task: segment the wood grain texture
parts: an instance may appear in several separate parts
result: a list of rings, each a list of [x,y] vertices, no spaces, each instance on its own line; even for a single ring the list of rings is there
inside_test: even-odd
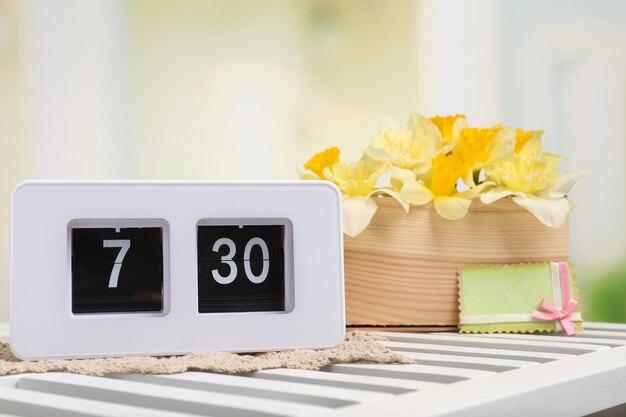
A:
[[[345,237],[346,320],[349,326],[457,326],[458,320],[457,268],[464,265],[479,264],[539,262],[568,260],[568,223],[557,229],[546,227],[531,214],[507,198],[490,205],[484,205],[479,200],[474,201],[467,216],[459,221],[446,220],[438,215],[431,204],[419,207],[412,207],[407,215],[395,200],[388,198],[377,198],[379,209],[365,232],[355,238]]]
[[[458,332],[459,328],[456,326],[386,326],[375,325],[371,326],[347,326],[346,331],[366,331],[368,332],[375,331],[382,332],[380,331],[389,332]]]

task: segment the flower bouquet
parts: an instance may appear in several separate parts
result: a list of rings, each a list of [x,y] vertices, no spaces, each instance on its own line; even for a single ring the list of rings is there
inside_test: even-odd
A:
[[[469,127],[463,115],[427,118],[417,114],[410,117],[407,127],[400,127],[391,120],[387,120],[357,162],[341,163],[339,148],[330,148],[313,156],[304,166],[301,178],[330,180],[342,191],[345,241],[346,307],[348,324],[362,326],[445,326],[458,324],[457,268],[464,265],[504,263],[563,261],[568,260],[568,238],[567,215],[573,207],[566,196],[573,184],[586,173],[577,171],[559,172],[558,165],[565,158],[542,151],[541,131],[527,131],[498,124],[491,127]]]

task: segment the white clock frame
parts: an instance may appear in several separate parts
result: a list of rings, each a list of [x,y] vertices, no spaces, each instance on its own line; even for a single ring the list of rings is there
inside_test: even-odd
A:
[[[25,181],[13,190],[11,220],[11,348],[16,356],[23,359],[102,357],[106,356],[183,354],[203,350],[245,352],[328,347],[339,345],[345,334],[341,192],[327,181],[203,182],[114,181],[110,182]],[[73,314],[71,310],[70,224],[96,224],[103,224],[164,226],[164,309],[160,312],[134,313]],[[285,255],[285,312],[198,313],[197,228],[199,224],[235,224],[238,220],[243,224],[288,223],[291,233],[286,233],[286,247],[292,242],[292,252]]]

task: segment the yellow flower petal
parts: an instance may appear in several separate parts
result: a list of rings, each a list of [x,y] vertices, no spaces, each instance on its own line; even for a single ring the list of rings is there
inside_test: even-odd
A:
[[[419,115],[412,115],[408,129],[404,128],[395,129],[391,127],[381,131],[373,140],[370,146],[366,149],[365,154],[371,158],[388,162],[397,167],[411,170],[416,173],[422,174],[428,172],[431,166],[431,160],[437,153],[442,151],[441,135],[435,125],[425,118]]]
[[[424,145],[431,149],[439,149],[442,145],[442,136],[436,125],[427,118],[417,113],[411,116],[409,120],[409,130],[413,131],[413,136],[421,138]]]
[[[513,154],[515,143],[515,130],[511,128],[504,128],[497,126],[490,128],[468,128],[461,131],[459,142],[453,150],[453,154],[462,160],[464,165],[462,178],[467,185],[471,186],[475,186],[474,173],[480,169],[487,168],[509,157]]]
[[[567,217],[571,207],[569,201],[565,197],[554,199],[546,199],[530,195],[518,196],[513,197],[513,201],[520,206],[525,208],[531,212],[537,219],[547,226],[557,228],[563,225],[567,219]]]
[[[410,170],[393,167],[391,169],[392,176],[390,181],[395,190],[397,190],[400,198],[408,203],[416,205],[423,205],[433,200],[434,194],[430,189],[421,182],[417,180],[416,174]]]
[[[364,151],[368,157],[382,161],[386,161],[397,167],[408,169],[415,169],[419,171],[424,171],[429,169],[430,156],[433,152],[426,143],[423,143],[423,138],[416,136],[408,129],[403,129],[393,130],[389,129],[378,134],[374,139],[369,147]]]
[[[423,205],[428,203],[434,199],[435,195],[430,189],[420,182],[416,180],[407,180],[404,184],[400,191],[400,197],[411,204],[416,205]]]
[[[464,183],[468,186],[472,187],[476,185],[474,179],[474,167],[464,166],[464,172],[462,176],[461,177]]]
[[[380,176],[388,170],[388,163],[371,159],[372,158],[365,157],[354,163],[338,163],[329,168],[324,168],[324,175],[331,181],[335,183],[344,194],[353,195],[368,196],[373,191]]]
[[[469,128],[465,129],[460,132],[460,143],[454,148],[453,153],[464,161],[471,169],[478,164],[484,163],[488,158],[488,151],[491,144],[496,133],[500,128]]]
[[[532,131],[524,131],[520,129],[516,129],[516,141],[514,153],[518,153],[523,151],[529,153],[540,152],[542,147],[541,142],[541,137],[544,132],[540,130]]]
[[[572,187],[579,179],[588,174],[588,172],[582,171],[569,171],[560,175],[556,181],[553,185],[537,193],[538,197],[553,199],[562,197],[566,196]]]
[[[406,169],[400,168],[393,166],[389,169],[391,170],[392,177],[397,179],[403,182],[411,179],[415,179],[416,175],[413,171]]]
[[[403,182],[396,178],[392,177],[389,179],[391,188],[398,192],[400,191],[403,185]]]
[[[378,207],[373,198],[366,196],[346,196],[343,201],[343,229],[345,234],[351,237],[356,236],[364,231],[371,221],[372,218],[376,212]]]
[[[501,128],[495,135],[492,143],[489,148],[488,159],[485,163],[485,166],[490,166],[510,157],[514,152],[516,141],[515,129],[511,128]]]
[[[392,154],[386,150],[382,148],[376,148],[370,147],[365,150],[365,154],[369,157],[373,159],[384,161],[390,161],[394,158]]]
[[[378,188],[374,190],[371,194],[373,196],[377,196],[381,194],[385,194],[395,199],[402,207],[407,214],[409,210],[409,203],[402,199],[398,191],[388,187],[381,187],[383,188]]]
[[[466,215],[471,204],[471,200],[452,196],[439,196],[434,199],[434,207],[438,214],[447,219],[452,220],[458,220],[462,218]]]
[[[466,199],[470,199],[470,200],[481,194],[482,190],[485,188],[490,187],[494,185],[492,182],[484,182],[480,184],[467,190],[455,194],[452,196]]]
[[[468,128],[465,116],[458,114],[453,116],[435,116],[428,119],[435,124],[441,133],[443,142],[446,146],[450,144],[455,145],[459,138],[461,130]]]
[[[327,179],[324,173],[324,170],[331,167],[335,164],[339,162],[340,150],[336,147],[332,147],[325,150],[314,155],[304,166],[304,168],[314,173],[320,179]]]
[[[481,201],[485,204],[491,204],[496,201],[514,194],[516,193],[505,188],[500,186],[489,190],[484,192],[480,196]]]
[[[464,166],[462,160],[453,154],[451,155],[439,154],[432,162],[432,171],[429,184],[430,188],[435,195],[441,196],[454,194],[456,191],[456,185],[463,171]]]

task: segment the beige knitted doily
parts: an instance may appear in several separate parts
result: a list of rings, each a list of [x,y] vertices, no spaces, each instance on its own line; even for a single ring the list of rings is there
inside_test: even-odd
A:
[[[149,357],[132,357],[89,359],[21,361],[12,354],[8,343],[0,342],[0,376],[25,373],[64,372],[99,376],[115,373],[168,374],[190,371],[201,371],[231,374],[247,373],[267,369],[284,368],[317,370],[332,364],[361,362],[394,364],[409,364],[415,362],[403,355],[392,352],[380,343],[384,338],[374,334],[362,332],[348,332],[342,344],[335,348],[319,350],[303,349],[289,351],[247,354],[239,354],[220,352],[197,352],[181,356]]]

